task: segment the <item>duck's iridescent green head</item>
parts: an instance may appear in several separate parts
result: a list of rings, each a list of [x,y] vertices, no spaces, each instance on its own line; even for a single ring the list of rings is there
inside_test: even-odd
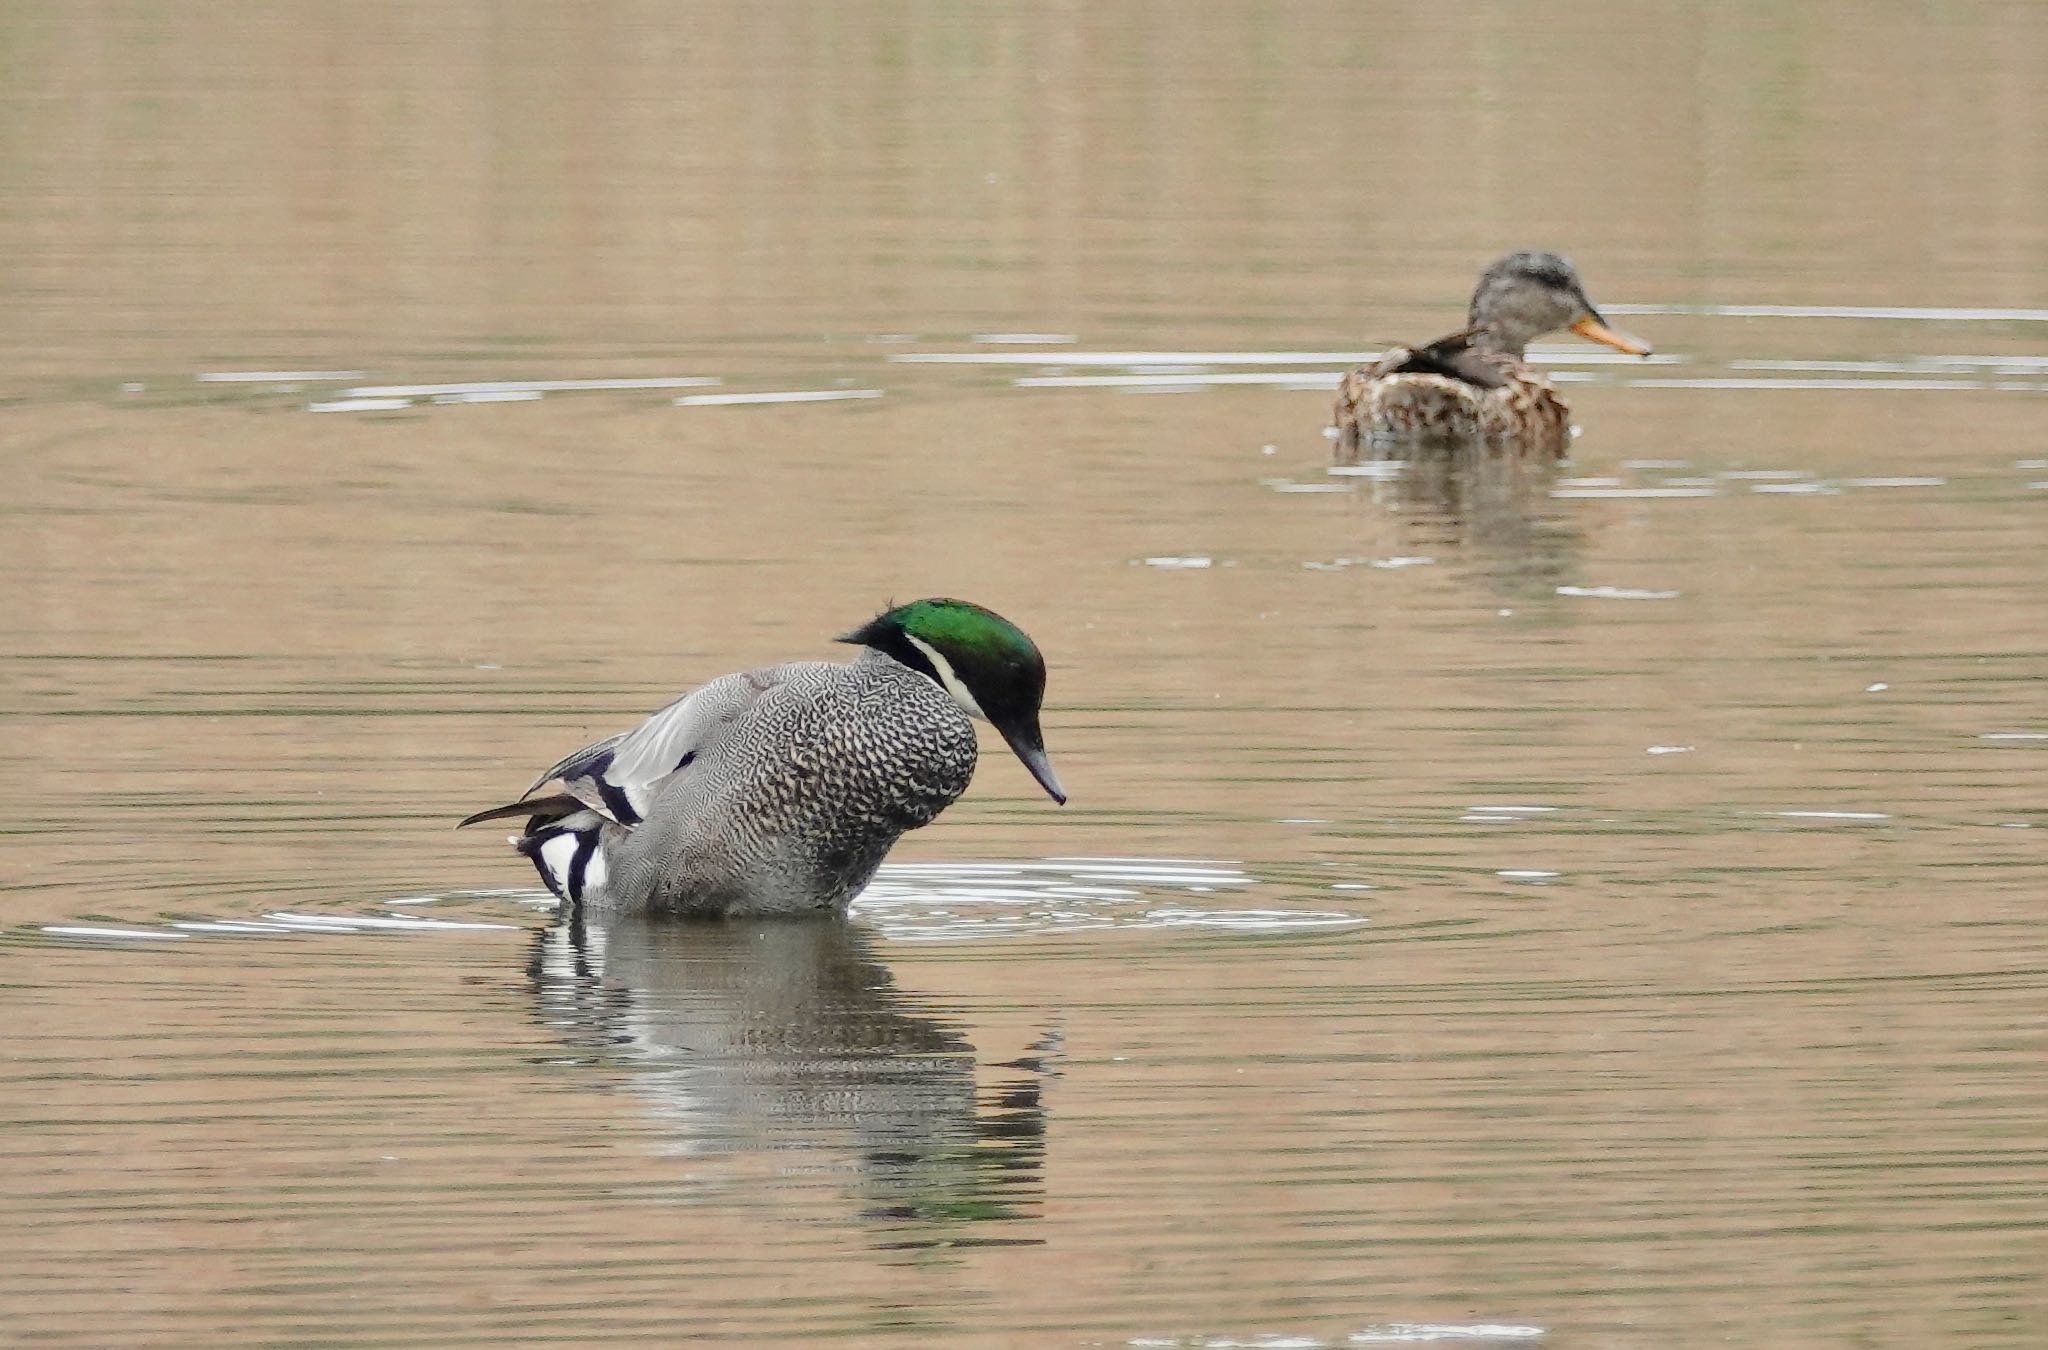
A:
[[[872,647],[936,681],[970,714],[992,724],[1054,801],[1064,804],[1066,797],[1046,755],[1039,723],[1046,676],[1044,661],[1034,642],[1013,623],[985,607],[957,599],[928,598],[897,606],[837,640]]]

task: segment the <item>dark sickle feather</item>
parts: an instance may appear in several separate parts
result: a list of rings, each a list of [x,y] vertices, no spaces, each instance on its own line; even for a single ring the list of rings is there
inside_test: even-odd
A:
[[[581,810],[588,809],[585,803],[567,793],[554,796],[515,802],[481,811],[470,816],[458,823],[457,829],[493,820],[519,816],[541,817],[547,820],[554,820]]]

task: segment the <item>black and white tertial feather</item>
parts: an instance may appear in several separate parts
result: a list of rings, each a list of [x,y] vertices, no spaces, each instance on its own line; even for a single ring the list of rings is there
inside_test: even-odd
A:
[[[601,849],[604,818],[594,811],[583,807],[537,825],[531,823],[526,834],[512,838],[513,847],[532,861],[546,886],[559,899],[580,904],[590,892],[602,889],[606,879],[606,863]]]

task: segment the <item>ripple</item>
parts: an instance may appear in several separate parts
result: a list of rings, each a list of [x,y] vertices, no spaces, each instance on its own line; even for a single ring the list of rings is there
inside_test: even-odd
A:
[[[79,924],[75,925],[46,925],[40,930],[49,936],[83,939],[120,941],[174,939],[185,936],[181,932],[159,929],[145,929]]]
[[[922,364],[1007,365],[1051,365],[1089,367],[1260,365],[1357,364],[1378,358],[1379,353],[1256,351],[1114,351],[1084,352],[1065,351],[1049,353],[944,352],[891,354],[891,362]]]
[[[1233,385],[1273,386],[1287,389],[1324,391],[1333,390],[1342,379],[1343,371],[1294,373],[1202,373],[1170,372],[1122,375],[1066,375],[1017,377],[1011,382],[1019,388],[1127,388],[1131,389],[1194,388]]]
[[[200,383],[295,383],[356,380],[363,378],[363,372],[358,370],[265,370],[261,371],[224,371],[199,373],[193,378]]]
[[[1686,390],[1856,390],[1873,389],[1915,391],[1966,391],[1984,388],[1982,381],[1944,378],[1841,378],[1697,377],[1693,378],[1640,378],[1627,381],[1632,387]]]
[[[995,332],[974,334],[970,338],[972,342],[995,345],[1002,344],[1025,345],[1053,345],[1070,344],[1078,340],[1075,335],[1060,333]]]
[[[1777,317],[1912,320],[1944,322],[1969,321],[1994,322],[2048,322],[2048,309],[1905,306],[1833,306],[1772,304],[1726,305],[1699,304],[1689,305],[1608,304],[1602,307],[1605,313],[1641,315],[1684,315],[1718,317],[1761,318]]]
[[[891,354],[889,361],[909,364],[1032,365],[1126,368],[1172,366],[1195,367],[1277,365],[1336,365],[1348,368],[1379,359],[1385,351],[1243,351],[1131,350],[1127,351],[1069,351],[1038,353],[944,352]],[[1528,357],[1537,364],[1680,364],[1687,358],[1669,353],[1642,358],[1575,347],[1533,348]]]
[[[1394,1322],[1363,1328],[1337,1340],[1310,1335],[1260,1333],[1247,1337],[1206,1336],[1140,1337],[1126,1341],[1127,1346],[1156,1350],[1326,1350],[1336,1346],[1459,1342],[1482,1343],[1540,1340],[1547,1334],[1543,1328],[1525,1325],[1489,1323],[1462,1324]]]
[[[1523,1325],[1485,1324],[1392,1323],[1353,1333],[1348,1339],[1350,1344],[1414,1343],[1448,1341],[1510,1341],[1539,1339],[1546,1334],[1543,1328]]]
[[[1135,857],[1064,857],[1033,861],[889,863],[851,906],[850,915],[871,925],[885,938],[907,941],[954,941],[1112,929],[1203,930],[1272,933],[1324,930],[1365,924],[1367,916],[1345,911],[1294,908],[1272,903],[1246,907],[1219,902],[1220,897],[1271,884],[1233,862]],[[128,944],[201,938],[472,933],[526,929],[525,915],[555,911],[556,899],[540,888],[497,888],[399,896],[379,902],[381,912],[276,910],[245,917],[184,917],[152,926],[81,919],[31,928],[47,938],[93,943]],[[481,908],[458,919],[419,912],[435,905]],[[1317,882],[1323,889],[1370,889],[1370,884]],[[518,918],[495,917],[509,906],[519,911]]]
[[[1596,486],[1592,487],[1560,487],[1552,490],[1551,497],[1564,499],[1615,498],[1647,499],[1712,497],[1719,495],[1719,488],[1706,486],[1617,487]]]
[[[1569,597],[1629,600],[1661,600],[1677,598],[1681,593],[1674,590],[1658,590],[1622,587],[1609,585],[1591,586],[1567,586],[1555,587],[1555,594]]]
[[[1275,492],[1293,494],[1342,493],[1356,491],[1355,485],[1341,482],[1305,482],[1283,478],[1268,478],[1259,480],[1261,485]]]
[[[1314,560],[1305,560],[1301,565],[1305,570],[1320,571],[1335,571],[1357,566],[1364,566],[1380,570],[1399,570],[1414,567],[1433,565],[1436,560],[1432,557],[1420,555],[1398,555],[1387,557],[1339,557],[1327,562]]]
[[[436,394],[430,399],[433,404],[442,406],[484,403],[527,402],[541,400],[544,396],[544,392],[536,389],[494,389]]]
[[[909,941],[959,941],[994,936],[1035,935],[1108,929],[1197,929],[1268,933],[1320,930],[1361,925],[1367,918],[1351,912],[1188,902],[1184,897],[1245,890],[1261,881],[1231,862],[1137,858],[1055,858],[1036,862],[887,864],[852,906],[852,915],[875,925],[888,938]]]
[[[480,394],[651,390],[715,385],[722,382],[718,377],[693,376],[689,377],[643,377],[515,380],[357,386],[342,392],[345,398],[407,398]]]
[[[1998,356],[1948,355],[1928,354],[1893,360],[1736,360],[1729,362],[1730,369],[1834,373],[1913,374],[1962,371],[2015,375],[2034,375],[2048,372],[2048,357],[2023,355]]]
[[[864,388],[860,389],[816,390],[688,395],[672,400],[674,406],[727,406],[802,403],[879,398],[884,395],[881,389]]]
[[[347,397],[338,399],[310,402],[306,406],[306,411],[318,413],[364,411],[386,411],[403,409],[412,406],[411,399],[398,397]]]
[[[354,934],[372,932],[439,933],[521,929],[523,924],[501,921],[455,920],[408,914],[312,913],[276,911],[251,919],[179,919],[151,928],[84,923],[47,924],[38,929],[44,936],[71,940],[121,942],[173,940],[197,936],[227,937]],[[408,897],[384,902],[388,905],[417,905],[437,903],[441,897]],[[446,898],[502,897],[504,892],[474,893],[466,891]],[[553,898],[534,892],[552,905]]]

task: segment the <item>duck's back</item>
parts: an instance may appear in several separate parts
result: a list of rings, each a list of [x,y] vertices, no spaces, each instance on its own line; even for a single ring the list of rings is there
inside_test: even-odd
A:
[[[1520,361],[1497,353],[1469,351],[1460,358],[1474,368],[1461,374],[1413,369],[1418,349],[1398,348],[1348,373],[1340,385],[1335,411],[1339,459],[1355,460],[1365,442],[1501,448],[1555,457],[1562,455],[1569,446],[1568,412],[1549,381]]]
[[[865,885],[901,832],[927,824],[967,788],[976,759],[976,734],[961,707],[930,679],[877,652],[865,651],[851,664],[804,662],[726,676],[701,692],[746,702],[719,740],[661,786],[642,823],[630,830],[607,830],[605,893],[594,898],[613,907],[713,914],[790,912],[840,907]]]

